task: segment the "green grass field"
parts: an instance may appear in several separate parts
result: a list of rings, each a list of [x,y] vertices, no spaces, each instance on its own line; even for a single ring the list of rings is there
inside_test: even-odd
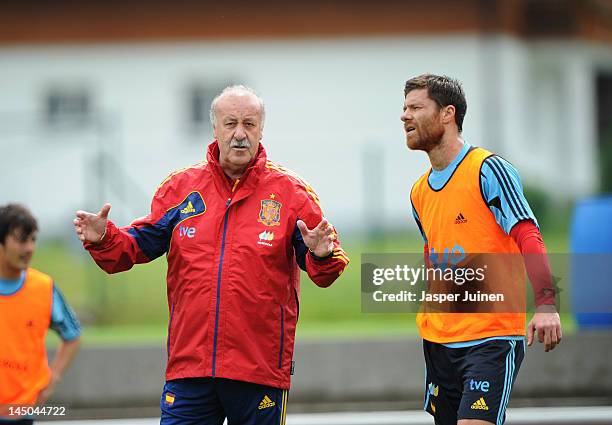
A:
[[[32,266],[51,274],[84,325],[83,342],[88,345],[99,344],[105,345],[163,343],[166,333],[168,311],[165,289],[166,261],[164,257],[148,264],[136,266],[128,272],[112,275],[105,274],[93,262],[87,253],[81,250],[71,251],[61,243],[46,242],[38,247]],[[360,253],[375,253],[422,252],[422,244],[419,234],[392,234],[373,241],[347,237],[342,243],[352,261],[344,273],[331,287],[323,289],[316,286],[303,274],[301,284],[300,318],[297,339],[346,338],[386,338],[392,336],[416,335],[414,315],[408,314],[361,313],[360,268]],[[562,232],[544,236],[550,252],[567,252],[567,238]],[[562,315],[565,332],[571,332],[575,327],[570,315]],[[57,344],[57,337],[50,337],[50,344]]]

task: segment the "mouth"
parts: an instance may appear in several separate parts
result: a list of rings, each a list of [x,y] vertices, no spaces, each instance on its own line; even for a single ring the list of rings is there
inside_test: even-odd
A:
[[[416,130],[417,129],[413,126],[406,126],[405,128],[405,132],[407,135],[410,134]]]

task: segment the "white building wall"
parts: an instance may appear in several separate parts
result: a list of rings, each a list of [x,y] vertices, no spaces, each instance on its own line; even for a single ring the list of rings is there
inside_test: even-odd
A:
[[[263,142],[270,158],[300,173],[318,192],[328,217],[342,229],[368,230],[364,217],[374,209],[384,228],[413,227],[408,196],[413,181],[429,167],[425,153],[407,151],[400,121],[405,79],[426,72],[447,74],[462,80],[468,99],[468,112],[464,126],[464,138],[471,143],[494,149],[517,165],[526,179],[553,188],[557,181],[569,182],[561,196],[575,196],[595,189],[593,111],[586,106],[593,103],[593,93],[589,91],[591,56],[604,57],[611,52],[584,53],[585,46],[571,46],[545,60],[528,44],[502,36],[486,51],[480,38],[468,36],[447,37],[342,39],[338,40],[215,42],[167,44],[0,48],[0,202],[17,201],[28,204],[41,219],[44,233],[62,234],[68,230],[75,208],[97,208],[103,199],[115,204],[111,215],[121,224],[148,211],[148,200],[159,183],[170,171],[202,160],[210,135],[195,138],[185,127],[188,102],[184,91],[194,81],[241,81],[259,91],[268,110]],[[40,121],[45,89],[56,83],[88,86],[103,125],[73,133],[50,133]],[[114,184],[106,193],[94,184],[92,162],[100,146],[112,154],[132,179]],[[381,191],[364,193],[365,179],[380,171]],[[368,149],[381,150],[383,169],[376,171],[366,157]],[[571,141],[580,136],[585,149],[577,149]],[[563,115],[569,102],[573,107],[571,120]],[[493,53],[497,63],[489,68],[488,61]],[[564,153],[559,153],[559,139],[563,139]]]

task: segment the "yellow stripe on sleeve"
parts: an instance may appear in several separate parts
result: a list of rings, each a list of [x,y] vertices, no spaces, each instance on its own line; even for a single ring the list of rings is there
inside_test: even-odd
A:
[[[311,196],[313,200],[322,212],[322,208],[320,204],[320,200],[312,187],[302,178],[294,172],[271,161],[267,161],[266,168],[274,170],[286,175],[290,176],[296,179],[303,187],[306,191]]]

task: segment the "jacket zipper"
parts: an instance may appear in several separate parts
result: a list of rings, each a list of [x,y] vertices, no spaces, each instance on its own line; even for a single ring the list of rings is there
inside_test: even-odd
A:
[[[224,217],[223,232],[221,250],[218,271],[217,284],[216,299],[215,322],[213,345],[212,368],[212,377],[215,378],[216,360],[217,339],[218,335],[219,314],[220,300],[220,291],[221,281],[222,265],[224,254],[225,245],[227,229],[227,224],[229,212],[229,206],[231,202],[231,197],[226,202],[226,211]]]
[[[280,340],[279,359],[278,368],[281,369],[282,367],[282,358],[284,347],[284,310],[282,305],[280,305],[280,319],[281,317],[280,326]]]

